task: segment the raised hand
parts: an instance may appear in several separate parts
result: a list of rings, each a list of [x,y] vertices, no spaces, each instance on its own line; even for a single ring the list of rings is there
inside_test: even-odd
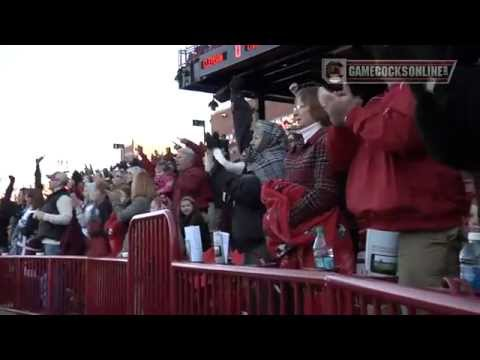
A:
[[[346,117],[351,110],[357,106],[361,106],[362,102],[361,98],[352,95],[349,85],[345,84],[344,85],[343,91],[334,93],[330,92],[321,86],[318,91],[318,100],[329,116],[331,123],[335,126],[345,126]]]
[[[13,182],[11,183],[15,182],[15,177],[11,175],[9,175],[9,178],[10,182]]]
[[[185,138],[178,138],[178,139],[182,144],[186,145],[191,142],[187,139]]]
[[[36,159],[35,162],[36,160],[36,164],[39,164],[44,158],[44,156],[40,156],[42,157]]]

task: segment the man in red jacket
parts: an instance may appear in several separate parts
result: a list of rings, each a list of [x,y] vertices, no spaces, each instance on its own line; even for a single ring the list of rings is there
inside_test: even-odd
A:
[[[173,203],[176,215],[178,213],[180,201],[184,196],[191,196],[195,201],[197,207],[205,216],[208,212],[209,202],[213,201],[213,194],[210,185],[207,173],[204,168],[200,163],[195,152],[190,147],[186,147],[179,150],[175,160],[179,174],[175,183],[174,188]]]
[[[322,89],[319,93],[319,100],[329,114],[333,126],[329,130],[327,142],[328,154],[332,167],[337,171],[349,169],[346,189],[347,205],[363,229],[373,229],[400,232],[399,241],[398,275],[400,284],[418,287],[439,287],[443,276],[458,276],[459,230],[463,217],[468,210],[465,191],[460,173],[433,160],[428,154],[415,125],[416,100],[409,86],[405,84],[393,84],[383,95],[373,98],[362,107],[359,99],[353,96],[346,85],[343,94],[332,94]]]

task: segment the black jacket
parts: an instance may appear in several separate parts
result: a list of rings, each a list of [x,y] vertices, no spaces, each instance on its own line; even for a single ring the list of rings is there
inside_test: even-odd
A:
[[[6,247],[8,244],[8,226],[10,225],[10,221],[11,217],[16,216],[17,212],[18,212],[18,208],[17,204],[8,199],[4,198],[0,200],[0,247]]]
[[[20,229],[21,234],[27,237],[28,238],[35,234],[38,229],[39,221],[33,217],[33,212],[32,215],[31,213],[27,219],[26,224],[26,225]]]
[[[221,229],[231,233],[231,248],[236,249],[242,252],[247,252],[261,244],[265,241],[263,230],[262,221],[265,210],[260,198],[261,186],[260,180],[254,174],[235,175],[225,170],[221,165],[217,163],[211,174],[213,181],[213,187],[214,194],[225,194],[222,218],[223,216]],[[225,221],[230,221],[230,226],[225,226]]]
[[[59,241],[67,227],[66,225],[59,225],[50,223],[42,220],[39,224],[38,233],[37,235],[39,240],[46,238],[53,239]],[[42,206],[41,211],[51,214],[59,214],[56,203],[59,198],[64,195],[70,196],[69,192],[64,189],[62,189],[48,196],[46,200],[44,205]]]
[[[107,195],[104,200],[97,206],[99,213],[100,220],[102,224],[105,224],[109,218],[113,210],[113,208],[110,200]]]
[[[236,140],[239,148],[241,154],[248,146],[252,138],[252,133],[250,129],[253,118],[253,112],[248,102],[239,94],[232,93],[232,97],[231,100],[232,104],[232,108],[233,122]]]
[[[480,162],[477,155],[480,142],[480,66],[465,66],[457,65],[449,85],[436,85],[433,95],[417,85],[412,87],[417,99],[417,123],[430,154],[437,160],[457,169],[469,171],[480,171]]]
[[[254,174],[247,174],[238,177],[230,183],[228,190],[229,196],[229,200],[232,204],[232,248],[237,249],[243,252],[247,252],[262,244],[265,240],[262,222],[265,209],[260,199],[261,189],[261,182]]]
[[[201,235],[202,245],[203,251],[205,251],[212,246],[212,243],[209,230],[208,225],[205,221],[201,213],[196,209],[191,215],[187,216],[182,214],[180,217],[180,225],[183,239],[185,236],[185,232],[184,227],[189,226],[199,226]]]

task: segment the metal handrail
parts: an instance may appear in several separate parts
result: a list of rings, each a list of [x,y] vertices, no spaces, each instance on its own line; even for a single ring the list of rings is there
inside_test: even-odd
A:
[[[293,283],[301,283],[319,285],[333,289],[339,289],[389,303],[396,303],[405,306],[424,310],[434,314],[471,314],[480,315],[480,300],[476,298],[447,294],[430,290],[413,288],[378,280],[368,279],[352,276],[347,276],[329,272],[255,267],[179,262],[172,262],[173,270],[192,272],[199,274],[216,274],[222,276],[238,276],[257,280],[286,281]]]

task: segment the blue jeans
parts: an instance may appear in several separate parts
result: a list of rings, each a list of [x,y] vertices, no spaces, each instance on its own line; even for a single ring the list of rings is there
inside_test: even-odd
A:
[[[61,252],[60,245],[54,244],[44,244],[44,252],[46,256],[56,256],[60,254]]]

